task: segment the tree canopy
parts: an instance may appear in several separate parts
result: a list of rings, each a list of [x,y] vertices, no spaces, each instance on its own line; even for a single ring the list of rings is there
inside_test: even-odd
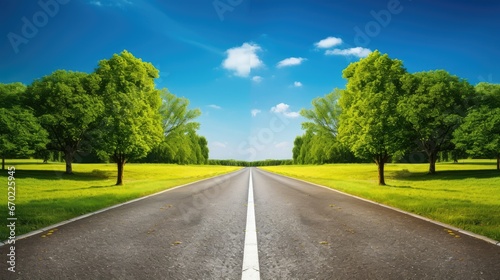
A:
[[[199,123],[193,121],[202,114],[199,109],[188,109],[189,102],[186,98],[178,97],[164,89],[161,94],[162,100],[162,104],[159,109],[159,113],[161,118],[163,133],[163,139],[158,143],[153,148],[145,159],[145,161],[165,163],[190,164],[205,164],[208,160],[208,143],[205,138],[196,134],[196,130],[200,127]]]
[[[2,170],[5,170],[5,159],[8,158],[27,157],[32,155],[36,152],[45,148],[48,141],[48,137],[47,133],[40,125],[37,118],[35,118],[31,111],[16,106],[11,108],[0,108],[0,156],[2,159]]]
[[[80,150],[82,142],[88,135],[89,131],[96,126],[96,122],[103,112],[103,103],[100,97],[96,93],[99,86],[99,79],[96,75],[79,72],[75,72],[62,70],[57,70],[51,74],[40,79],[35,80],[27,89],[25,99],[25,103],[34,110],[35,114],[39,119],[43,127],[48,131],[50,141],[47,148],[50,150],[60,151],[64,153],[67,175],[72,173],[72,163],[76,152]]]
[[[453,131],[457,128],[465,114],[473,99],[474,93],[474,89],[468,82],[450,74],[443,70],[439,70],[410,74],[406,74],[402,79],[405,92],[404,98],[399,101],[398,108],[398,112],[405,118],[414,134],[415,142],[419,149],[427,154],[429,164],[429,173],[434,175],[438,153],[441,151],[452,150],[454,147],[451,141]]]
[[[379,185],[385,185],[384,172],[384,164],[394,155],[402,153],[408,149],[408,132],[405,121],[397,111],[397,105],[404,93],[402,87],[401,78],[407,73],[401,60],[392,59],[386,54],[375,51],[360,61],[350,64],[343,72],[343,77],[347,79],[347,86],[339,101],[342,112],[340,119],[339,135],[341,139],[352,151],[357,157],[373,159],[378,166],[379,174]]]
[[[158,113],[161,103],[160,90],[155,88],[154,80],[159,76],[158,70],[151,64],[134,57],[131,53],[124,51],[120,54],[116,54],[109,59],[101,60],[95,72],[101,80],[100,84],[99,93],[104,102],[104,112],[99,129],[97,150],[101,156],[110,158],[117,164],[118,172],[116,185],[123,185],[123,172],[125,164],[128,160],[145,157],[148,153],[162,138],[163,133],[160,115]]]
[[[341,108],[338,101],[343,91],[336,89],[334,91],[322,97],[315,98],[312,102],[312,109],[302,109],[299,114],[310,121],[302,123],[302,127],[305,131],[311,129],[312,131],[325,133],[330,134],[334,137],[338,135],[338,129],[339,119],[341,112]]]
[[[465,150],[470,156],[489,157],[495,157],[497,160],[497,170],[500,170],[500,84],[479,83],[476,87],[476,91],[479,96],[480,103],[476,106],[471,108],[467,115],[459,127],[454,131],[452,140],[458,149]]]

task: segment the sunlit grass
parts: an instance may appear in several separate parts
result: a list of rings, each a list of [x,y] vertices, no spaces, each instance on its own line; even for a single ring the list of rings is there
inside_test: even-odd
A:
[[[230,172],[239,169],[238,167],[216,166],[192,166],[157,164],[125,164],[124,186],[115,186],[116,180],[116,164],[73,164],[74,175],[67,175],[63,173],[65,167],[64,163],[55,163],[43,164],[39,161],[29,160],[9,160],[6,165],[16,167],[15,179],[16,185],[16,217],[18,218],[16,230],[18,235],[87,213],[113,205],[157,192],[176,186]],[[7,202],[7,170],[1,172],[0,181],[3,191],[0,195],[0,218],[5,224],[8,215]],[[5,240],[7,236],[7,227],[0,227],[0,240]]]
[[[337,164],[317,166],[286,166],[262,167],[262,169],[301,179],[323,185],[348,193],[411,212],[498,240],[500,240],[500,172],[496,170],[495,161],[485,160],[469,160],[458,164],[448,163],[437,163],[438,174],[427,176],[428,164],[387,164],[386,169],[386,182],[389,186],[377,186],[377,169],[375,164]]]

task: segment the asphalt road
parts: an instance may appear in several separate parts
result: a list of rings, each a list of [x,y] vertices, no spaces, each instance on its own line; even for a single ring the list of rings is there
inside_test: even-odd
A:
[[[500,247],[469,236],[449,232],[443,227],[364,201],[319,187],[252,168],[247,168],[237,172],[179,188],[58,227],[49,236],[47,232],[16,241],[16,274],[7,271],[8,246],[0,247],[0,259],[1,279],[242,279],[243,258],[250,250],[245,244],[248,210],[254,208],[258,253],[258,257],[251,254],[258,263],[261,279],[500,279]],[[254,202],[248,200],[250,171],[252,175]]]

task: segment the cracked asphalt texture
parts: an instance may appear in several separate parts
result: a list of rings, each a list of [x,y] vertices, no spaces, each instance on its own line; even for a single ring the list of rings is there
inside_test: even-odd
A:
[[[374,204],[309,184],[252,168],[261,279],[500,279],[500,247],[469,236],[447,231],[444,227]],[[1,247],[0,279],[241,279],[250,167],[237,172],[193,184],[112,209],[59,227],[48,236],[47,232],[16,241],[16,274],[7,271],[7,246]]]

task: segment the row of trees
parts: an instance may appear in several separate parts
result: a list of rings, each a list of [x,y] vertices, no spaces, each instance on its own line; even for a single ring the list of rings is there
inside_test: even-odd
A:
[[[497,159],[497,169],[500,169],[500,84],[479,83],[475,88],[465,80],[441,70],[416,73],[408,73],[401,61],[375,51],[367,57],[349,65],[343,72],[343,76],[347,81],[346,89],[337,89],[324,97],[313,100],[311,109],[303,109],[300,114],[309,120],[302,124],[306,134],[296,137],[293,152],[294,163],[313,163],[354,162],[372,160],[378,165],[379,185],[385,185],[384,174],[385,163],[402,158],[409,153],[420,152],[424,153],[429,163],[429,175],[436,172],[436,162],[440,153],[450,151],[454,158],[461,154],[467,154],[472,156],[493,157]]]
[[[24,157],[36,154],[48,155],[46,151],[58,151],[63,153],[66,164],[66,173],[72,174],[72,162],[78,153],[94,153],[104,160],[111,160],[117,164],[117,185],[122,185],[124,166],[128,162],[145,158],[154,162],[185,163],[206,163],[208,159],[207,139],[196,134],[200,124],[192,121],[202,113],[198,110],[188,110],[189,100],[177,97],[164,89],[156,89],[154,81],[159,75],[159,71],[151,64],[134,57],[131,53],[124,51],[108,59],[101,60],[93,73],[87,73],[58,70],[51,74],[35,81],[27,87],[19,83],[0,85],[0,154],[4,169],[5,158]]]
[[[248,162],[250,161],[232,160],[233,159],[228,160],[210,159],[207,164],[214,165],[235,166],[249,167],[266,166],[287,165],[291,165],[293,164],[293,160],[288,159],[280,160],[270,159],[258,161],[256,161]]]

